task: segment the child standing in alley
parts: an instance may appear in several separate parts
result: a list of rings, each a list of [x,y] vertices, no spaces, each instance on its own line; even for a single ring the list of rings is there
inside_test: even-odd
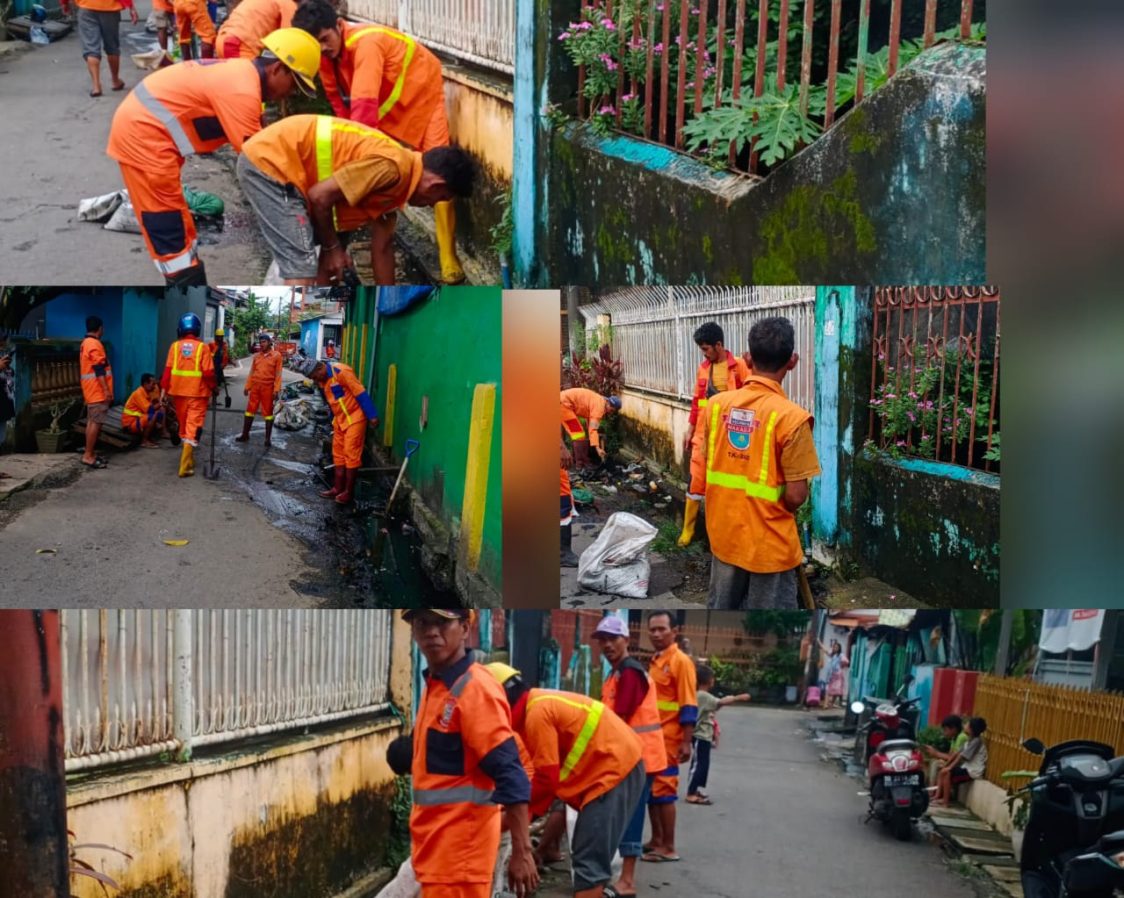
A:
[[[696,666],[697,678],[697,696],[698,718],[694,731],[692,756],[690,765],[687,803],[710,806],[712,802],[705,792],[708,777],[711,751],[716,741],[717,720],[716,715],[719,708],[731,703],[749,701],[751,696],[747,693],[717,699],[710,691],[714,684],[714,673],[710,667],[701,664]]]

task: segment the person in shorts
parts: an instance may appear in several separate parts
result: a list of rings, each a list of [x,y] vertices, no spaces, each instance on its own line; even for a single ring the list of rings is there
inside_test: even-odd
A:
[[[81,389],[87,406],[85,451],[80,462],[87,467],[97,469],[106,467],[106,460],[96,454],[95,449],[102,426],[107,419],[114,392],[112,372],[101,338],[105,332],[102,319],[94,314],[86,318],[87,333],[81,344],[79,356]]]
[[[104,52],[108,65],[113,91],[122,91],[126,85],[119,75],[120,63],[120,12],[127,8],[132,25],[138,24],[138,15],[132,0],[78,0],[77,27],[83,55],[91,78],[90,97],[102,96],[101,73],[101,59]]]
[[[933,804],[938,807],[949,808],[953,787],[962,783],[977,780],[984,776],[988,755],[987,748],[981,738],[987,727],[986,721],[978,716],[968,719],[967,726],[968,738],[961,749],[947,759],[938,774],[937,792]]]

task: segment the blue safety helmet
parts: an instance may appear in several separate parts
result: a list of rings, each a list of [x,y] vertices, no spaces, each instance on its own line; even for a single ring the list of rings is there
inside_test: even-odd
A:
[[[622,404],[620,397],[614,395],[605,397],[608,406],[615,411],[620,411]]]
[[[186,313],[180,317],[177,331],[178,337],[182,338],[189,334],[199,338],[202,328],[202,323],[199,317],[193,313]]]

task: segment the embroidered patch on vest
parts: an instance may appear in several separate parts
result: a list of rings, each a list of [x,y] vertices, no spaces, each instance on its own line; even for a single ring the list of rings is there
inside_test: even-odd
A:
[[[754,410],[747,409],[731,408],[726,420],[728,441],[734,448],[740,451],[746,450],[749,446],[752,434],[760,424],[756,419]]]

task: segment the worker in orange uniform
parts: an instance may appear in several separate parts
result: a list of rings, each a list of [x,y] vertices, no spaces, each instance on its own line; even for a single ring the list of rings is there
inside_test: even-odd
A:
[[[127,9],[133,26],[138,23],[138,14],[132,0],[77,0],[77,29],[83,54],[91,80],[90,97],[102,96],[101,73],[101,59],[103,51],[106,57],[113,91],[124,90],[125,84],[120,77],[120,14],[123,9]]]
[[[698,368],[684,448],[687,457],[693,464],[694,458],[693,446],[700,412],[705,413],[709,399],[717,393],[742,387],[747,381],[751,372],[745,360],[725,348],[723,329],[716,322],[707,322],[695,330],[693,338],[704,357]],[[678,540],[678,546],[687,547],[693,538],[703,495],[689,492],[686,500],[683,529]]]
[[[576,463],[580,467],[587,467],[589,463],[589,448],[592,447],[603,462],[606,456],[601,444],[599,430],[600,421],[608,415],[621,410],[621,399],[616,396],[603,396],[595,391],[585,388],[572,388],[561,391],[561,405],[562,423],[573,445]],[[584,428],[581,419],[585,419],[586,423]]]
[[[217,52],[220,57],[229,59],[240,58],[255,59],[263,50],[263,39],[273,31],[291,27],[293,16],[297,9],[297,0],[241,0],[224,21],[217,34]]]
[[[441,60],[412,37],[396,29],[380,25],[347,23],[327,0],[307,0],[293,17],[293,24],[317,38],[322,49],[321,80],[335,115],[379,130],[421,152],[450,144]],[[449,200],[435,205],[436,230],[442,281],[453,285],[466,278],[455,249],[455,205]]]
[[[162,66],[172,64],[173,61],[171,57],[172,43],[170,37],[173,28],[176,28],[175,10],[172,0],[153,0],[153,23],[157,30],[158,45],[165,55],[161,62]]]
[[[334,341],[328,339],[324,354],[326,359],[331,360],[336,357],[336,351]]]
[[[173,0],[181,56],[184,61],[193,59],[193,34],[200,39],[200,59],[209,59],[214,57],[214,48],[217,37],[216,29],[208,10],[206,0]]]
[[[239,153],[246,139],[260,130],[262,101],[284,98],[298,86],[311,95],[319,65],[319,46],[300,30],[284,29],[267,36],[263,42],[268,50],[255,60],[240,59],[177,64],[146,76],[119,106],[113,119],[106,153],[118,162],[148,249],[156,265],[171,286],[206,285],[206,276],[198,253],[195,224],[183,194],[181,170],[186,155],[211,153],[228,143]]]
[[[264,239],[271,250],[282,278],[290,285],[336,285],[351,266],[340,233],[372,224],[372,264],[378,285],[395,284],[394,232],[397,210],[405,205],[430,206],[457,196],[471,196],[477,172],[470,156],[458,147],[442,146],[421,153],[408,148],[378,130],[330,116],[293,115],[269,126],[247,142],[236,169],[242,189],[257,218]]]
[[[146,373],[141,376],[140,386],[129,396],[123,409],[121,423],[122,429],[140,439],[140,446],[144,448],[156,448],[157,444],[152,438],[154,434],[158,437],[169,436],[165,427],[165,416],[160,396],[160,386],[153,374]]]
[[[714,395],[709,401],[706,414],[700,416],[699,435],[695,442],[690,493],[705,493],[708,537],[712,554],[708,608],[797,608],[797,567],[803,563],[804,554],[794,515],[809,496],[809,479],[821,473],[813,439],[813,415],[787,398],[782,386],[784,376],[798,364],[792,324],[786,318],[772,317],[758,321],[749,332],[749,363],[754,371],[743,388]]]
[[[225,341],[225,332],[223,328],[217,328],[214,333],[214,338],[208,345],[212,353],[212,356],[217,373],[228,367],[231,363],[229,348]]]
[[[641,742],[642,756],[647,774],[642,793],[620,843],[619,850],[622,860],[622,870],[619,880],[611,887],[618,896],[636,895],[637,890],[635,871],[642,849],[645,813],[655,773],[663,770],[667,763],[655,682],[649,676],[644,666],[629,654],[630,633],[625,620],[609,614],[599,622],[591,637],[598,644],[602,657],[611,665],[611,673],[602,683],[601,700],[630,726]]]
[[[501,840],[501,806],[512,841],[512,856],[507,869],[511,890],[522,898],[536,889],[540,880],[532,855],[528,806],[530,787],[517,747],[510,709],[501,686],[482,666],[474,662],[465,643],[476,612],[466,610],[419,609],[403,611],[403,618],[411,623],[414,639],[427,663],[424,688],[414,727],[412,772],[414,803],[410,820],[412,862],[423,898],[491,898],[497,853]]]
[[[577,693],[526,687],[518,671],[506,664],[495,663],[485,666],[502,685],[512,710],[512,724],[530,752],[534,768],[529,809],[534,817],[545,812],[556,796],[579,812],[570,844],[574,894],[578,898],[601,898],[612,877],[612,860],[643,793],[646,775],[639,738],[627,724],[601,702]]]
[[[172,398],[183,442],[179,470],[180,478],[194,475],[194,449],[198,444],[209,402],[218,388],[210,348],[198,338],[203,327],[199,317],[193,313],[185,313],[180,319],[177,332],[179,339],[170,346],[161,382],[164,393]]]
[[[241,435],[235,439],[240,442],[247,442],[256,413],[260,408],[265,422],[265,447],[270,449],[275,397],[281,390],[283,359],[281,353],[274,350],[271,335],[263,334],[259,337],[260,349],[252,358],[251,370],[244,387],[244,394],[248,397]]]
[[[662,862],[679,860],[675,844],[676,830],[676,808],[679,780],[679,766],[691,759],[694,726],[697,721],[697,681],[695,664],[681,649],[676,639],[678,631],[668,611],[651,611],[647,618],[649,640],[656,651],[649,662],[649,675],[655,686],[666,759],[664,770],[656,772],[649,801],[649,814],[652,826],[652,836],[641,859],[647,862]]]
[[[578,567],[579,560],[576,554],[572,551],[572,523],[574,512],[572,488],[569,476],[568,469],[573,463],[573,456],[563,437],[561,443],[560,470],[560,525],[561,529],[560,554],[560,567]]]
[[[325,362],[312,359],[298,359],[293,362],[292,368],[320,385],[333,416],[333,433],[332,446],[334,486],[319,494],[325,498],[334,498],[338,504],[345,505],[351,502],[361,460],[368,420],[377,427],[378,413],[373,401],[351,367],[338,361]]]
[[[80,346],[80,379],[84,400],[87,405],[85,451],[80,462],[89,468],[98,469],[107,467],[106,460],[94,452],[101,429],[107,418],[109,408],[113,400],[114,391],[112,371],[101,338],[104,333],[104,326],[100,316],[92,315],[86,318],[87,333]]]

